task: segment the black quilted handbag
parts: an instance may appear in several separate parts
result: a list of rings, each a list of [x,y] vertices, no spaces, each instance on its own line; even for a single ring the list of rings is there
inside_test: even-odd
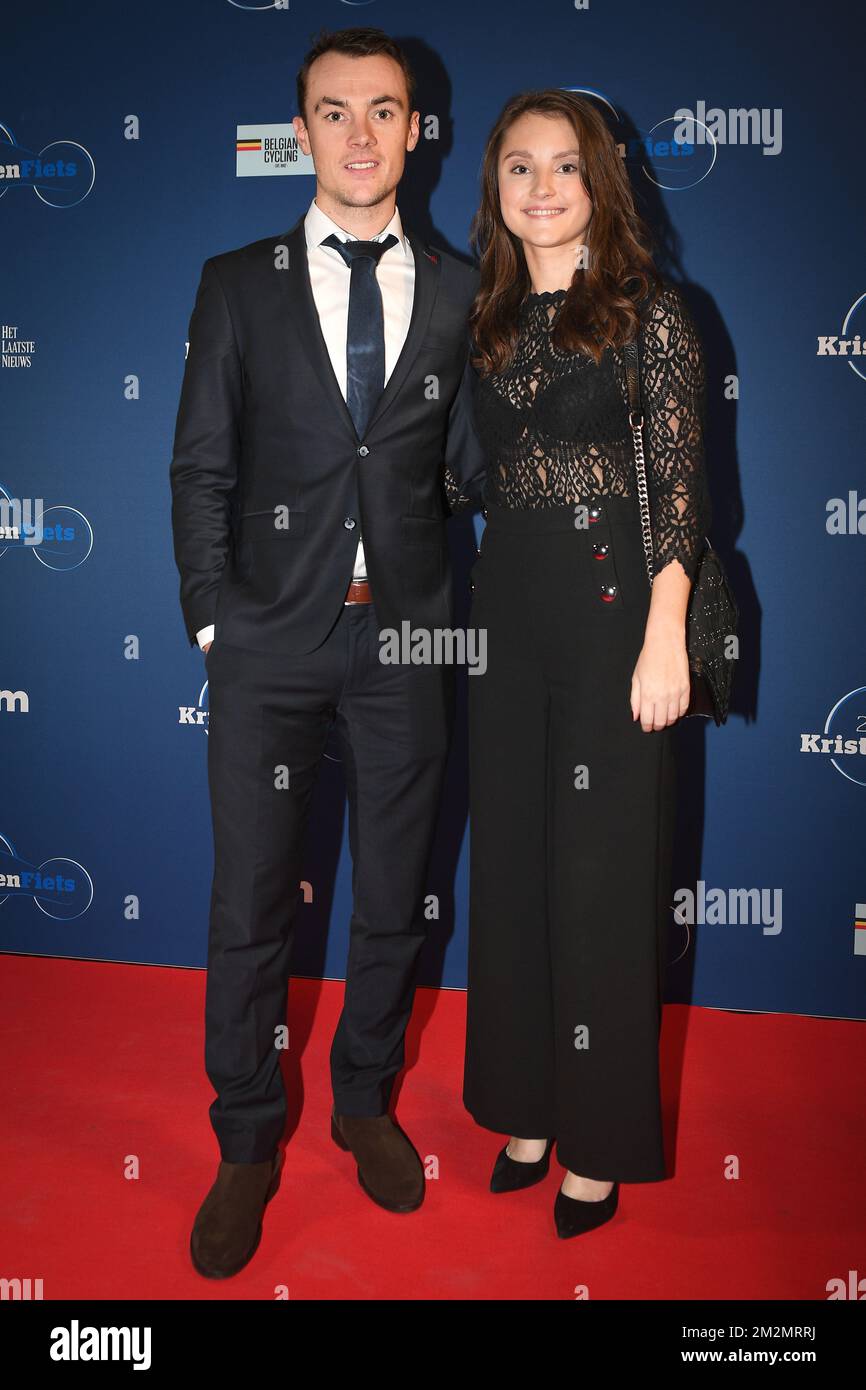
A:
[[[705,537],[706,544],[699,559],[690,594],[686,620],[686,642],[691,678],[690,702],[686,714],[713,718],[717,726],[727,722],[735,659],[726,654],[726,642],[738,632],[739,611],[720,557]],[[638,348],[636,340],[623,347],[629,398],[629,421],[633,436],[642,536],[649,582],[653,581],[653,550],[643,442]]]

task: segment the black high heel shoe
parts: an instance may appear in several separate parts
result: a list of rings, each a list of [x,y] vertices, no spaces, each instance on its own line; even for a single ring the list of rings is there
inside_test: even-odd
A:
[[[491,1175],[490,1186],[491,1192],[509,1192],[523,1189],[536,1184],[545,1178],[549,1169],[550,1157],[554,1139],[549,1139],[543,1158],[533,1162],[522,1162],[514,1160],[507,1153],[507,1144],[498,1155]]]
[[[611,1219],[617,1210],[619,1190],[619,1182],[614,1182],[610,1192],[605,1198],[599,1201],[588,1201],[570,1197],[559,1190],[556,1197],[554,1207],[554,1216],[557,1234],[561,1238],[569,1238],[596,1228]]]

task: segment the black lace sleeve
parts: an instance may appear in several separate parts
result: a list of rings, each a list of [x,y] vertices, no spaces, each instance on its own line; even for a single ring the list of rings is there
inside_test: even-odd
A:
[[[482,496],[487,472],[487,459],[476,429],[475,394],[478,380],[467,355],[461,380],[449,412],[442,478],[447,506],[452,514],[464,511],[475,505]]]
[[[463,494],[459,485],[450,467],[446,464],[443,469],[443,482],[447,504],[450,512],[454,514],[464,511],[468,507],[472,505],[474,499]]]
[[[647,476],[653,537],[654,570],[656,574],[674,559],[678,559],[691,580],[694,576],[710,520],[710,504],[704,466],[704,430],[706,382],[703,348],[692,317],[678,290],[669,285],[651,308],[641,331],[641,384],[647,456]]]

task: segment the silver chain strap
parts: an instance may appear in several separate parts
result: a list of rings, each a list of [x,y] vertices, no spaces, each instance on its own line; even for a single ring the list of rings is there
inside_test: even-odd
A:
[[[640,401],[638,349],[636,341],[624,345],[622,351],[625,367],[629,401],[629,424],[632,430],[643,545],[649,582],[652,587],[654,575],[652,530],[651,525],[642,428],[644,421]],[[705,536],[706,546],[711,547],[710,537]]]
[[[629,398],[629,424],[632,430],[642,535],[648,579],[651,587],[654,579],[653,548],[643,437],[643,415],[640,408],[638,355],[636,342],[625,344],[623,350]]]

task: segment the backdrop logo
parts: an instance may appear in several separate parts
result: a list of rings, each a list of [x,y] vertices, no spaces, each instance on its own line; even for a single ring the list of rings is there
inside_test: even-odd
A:
[[[805,753],[827,756],[834,767],[848,780],[866,786],[866,686],[851,691],[840,699],[833,707],[827,717],[823,733],[801,733],[800,752]]]
[[[262,11],[271,9],[278,10],[288,10],[290,6],[290,0],[270,0],[270,3],[256,3],[252,0],[227,0],[233,7],[251,11]],[[342,0],[342,3],[354,7],[364,7],[375,2],[372,0]]]
[[[179,716],[178,723],[188,727],[204,727],[206,733],[208,732],[209,712],[208,680],[205,680],[198,697],[196,704],[188,706],[179,706]]]
[[[591,97],[606,106],[615,123],[619,125],[621,122],[620,114],[610,99],[597,89],[582,87],[567,86],[559,89]]]
[[[315,171],[312,157],[304,154],[300,147],[292,123],[238,125],[236,141],[236,173],[238,177],[306,174],[313,175]]]
[[[847,364],[861,379],[866,380],[866,364],[862,359],[866,357],[860,332],[856,331],[863,323],[866,301],[866,292],[850,306],[844,317],[839,335],[818,335],[816,356],[841,357],[847,359]]]
[[[82,915],[89,907],[93,899],[93,882],[87,870],[76,861],[66,858],[51,858],[36,866],[19,856],[8,839],[0,833],[0,904],[11,898],[32,897],[37,906],[45,915],[60,921],[72,920]]]
[[[661,120],[638,139],[642,173],[657,186],[668,191],[683,191],[695,186],[708,176],[715,164],[717,155],[716,142],[708,128],[694,119],[684,119],[678,114]],[[635,149],[633,158],[639,153]]]
[[[620,155],[637,168],[648,179],[664,190],[681,191],[693,187],[707,177],[715,165],[719,145],[759,145],[764,155],[778,155],[782,148],[782,108],[713,108],[700,99],[693,108],[681,105],[672,116],[662,118],[647,131],[640,130],[636,137],[622,130],[622,118],[611,101],[599,91],[582,87],[566,87],[561,90],[583,93],[603,103],[614,118],[613,132]]]
[[[36,152],[20,144],[7,126],[0,122],[0,198],[13,187],[30,188],[42,202],[57,209],[75,206],[89,194],[95,181],[95,164],[89,152],[81,145],[72,141],[55,141]]]
[[[93,530],[86,516],[75,508],[59,505],[42,508],[42,499],[34,499],[39,502],[38,517],[34,520],[20,499],[12,498],[0,483],[0,557],[8,550],[26,548],[49,569],[63,571],[75,569],[87,560],[93,545]]]
[[[26,369],[32,366],[32,359],[36,349],[36,344],[34,340],[21,339],[18,325],[0,324],[0,369]]]
[[[566,87],[561,89],[590,97],[605,107],[611,119],[612,131],[620,156],[659,187],[680,190],[694,186],[708,175],[716,159],[715,142],[711,136],[702,140],[700,150],[694,135],[694,121],[690,129],[681,116],[664,118],[648,131],[642,131],[636,136],[628,135],[624,129],[621,115],[612,101],[600,90],[583,87]]]

